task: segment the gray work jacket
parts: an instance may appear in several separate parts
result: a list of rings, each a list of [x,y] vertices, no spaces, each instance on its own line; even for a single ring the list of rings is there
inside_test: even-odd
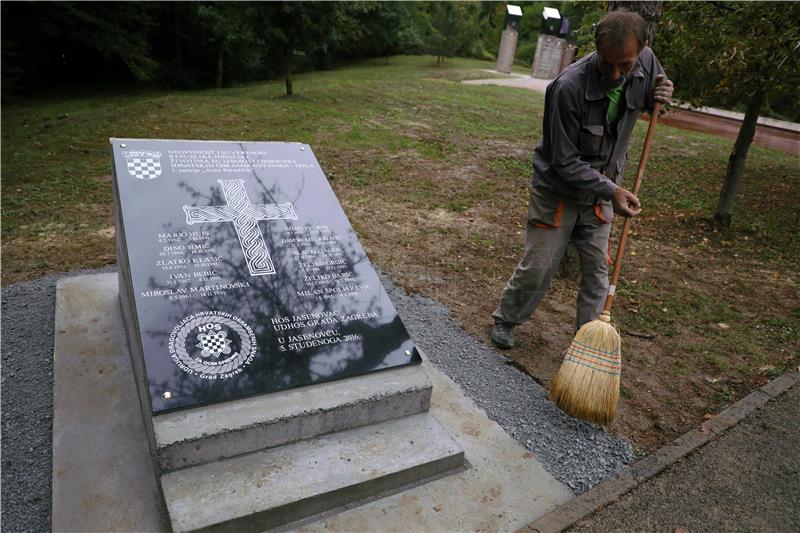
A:
[[[574,203],[593,204],[603,200],[610,200],[617,185],[621,183],[629,140],[637,119],[643,108],[651,109],[651,90],[657,75],[665,73],[651,49],[645,46],[630,74],[624,90],[624,100],[621,99],[617,125],[612,129],[607,120],[608,99],[601,87],[596,55],[592,53],[571,65],[549,84],[546,91],[542,141],[535,149],[533,164],[533,189]]]

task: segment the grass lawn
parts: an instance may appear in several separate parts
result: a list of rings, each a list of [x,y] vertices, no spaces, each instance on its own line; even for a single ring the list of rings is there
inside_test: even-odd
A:
[[[432,57],[393,57],[295,77],[295,97],[285,98],[282,80],[218,90],[32,99],[4,105],[2,127],[2,280],[5,285],[57,272],[115,264],[108,137],[309,142],[320,161],[373,262],[409,290],[444,302],[467,331],[488,343],[489,315],[522,250],[532,151],[541,133],[543,94],[519,89],[459,84],[459,80],[486,77],[491,63],[456,59],[438,67]],[[800,254],[800,163],[796,156],[752,145],[731,230],[718,230],[710,222],[733,141],[660,125],[641,195],[646,209],[636,222],[614,315],[624,341],[623,403],[615,428],[648,450],[688,429],[768,379],[797,368],[800,361],[800,311],[798,265]],[[532,321],[518,329],[518,346],[509,353],[518,365],[546,385],[553,376],[572,335],[576,281],[566,273],[555,284]],[[631,148],[627,176],[632,181],[646,126],[640,121]]]

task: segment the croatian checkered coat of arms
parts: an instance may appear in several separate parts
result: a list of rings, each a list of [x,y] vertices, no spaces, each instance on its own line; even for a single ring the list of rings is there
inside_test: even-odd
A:
[[[161,173],[161,164],[160,162],[161,152],[146,150],[133,150],[135,151],[123,152],[123,155],[126,159],[127,165],[127,169],[130,175],[138,179],[145,180],[149,180],[157,178]]]
[[[225,331],[206,334],[202,333],[197,336],[198,343],[196,345],[197,347],[202,349],[201,356],[218,358],[222,354],[230,354],[231,350],[230,345],[232,341],[227,338],[227,332]]]

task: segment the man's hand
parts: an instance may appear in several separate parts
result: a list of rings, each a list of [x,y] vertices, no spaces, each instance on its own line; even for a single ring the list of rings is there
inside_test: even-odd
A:
[[[653,89],[652,99],[664,105],[670,105],[674,88],[672,83],[665,75],[661,74],[656,77]]]
[[[639,215],[641,211],[641,205],[639,199],[629,191],[621,187],[617,187],[611,199],[613,207],[615,213],[627,217],[631,217]]]

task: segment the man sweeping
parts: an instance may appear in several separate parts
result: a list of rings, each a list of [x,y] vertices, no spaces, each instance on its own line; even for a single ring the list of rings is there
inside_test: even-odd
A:
[[[523,256],[503,291],[497,308],[493,314],[495,322],[491,334],[492,341],[500,348],[508,349],[514,346],[513,328],[529,318],[544,296],[565,252],[568,242],[572,241],[578,251],[581,267],[581,278],[577,301],[577,329],[600,315],[608,289],[608,246],[613,212],[629,218],[638,215],[641,207],[638,198],[621,186],[628,144],[637,119],[644,107],[651,111],[655,102],[669,104],[674,88],[646,41],[646,22],[637,13],[613,10],[598,22],[595,33],[596,50],[567,68],[547,87],[543,123],[543,137],[534,154],[532,187],[528,207],[528,221]]]

